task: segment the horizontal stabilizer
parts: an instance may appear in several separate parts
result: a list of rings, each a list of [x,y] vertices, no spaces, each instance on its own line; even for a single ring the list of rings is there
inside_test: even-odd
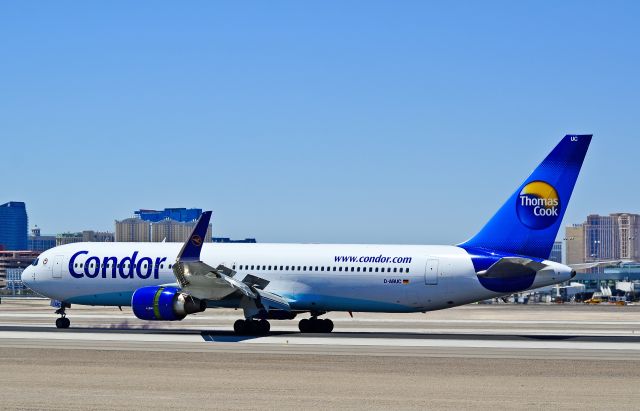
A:
[[[528,258],[516,257],[503,257],[486,270],[478,272],[478,277],[496,279],[506,279],[516,277],[521,277],[534,274],[546,267],[546,265]]]

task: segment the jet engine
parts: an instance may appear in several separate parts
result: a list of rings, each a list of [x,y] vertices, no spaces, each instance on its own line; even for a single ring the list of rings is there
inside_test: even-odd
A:
[[[204,311],[206,308],[206,302],[181,292],[179,288],[170,286],[165,287],[161,286],[151,286],[137,289],[133,294],[131,303],[134,314],[140,319],[155,321],[174,321],[184,319],[187,315]]]

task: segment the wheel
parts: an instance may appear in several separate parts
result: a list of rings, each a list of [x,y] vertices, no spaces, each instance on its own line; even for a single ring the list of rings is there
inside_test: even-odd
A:
[[[301,319],[299,323],[299,328],[300,332],[305,333],[311,332],[312,326],[312,324],[310,320],[308,319]]]
[[[61,317],[61,318],[56,319],[55,323],[57,328],[65,329],[70,327],[70,321],[69,319],[65,317]]]
[[[267,320],[263,319],[257,323],[259,334],[263,335],[267,335],[269,333],[270,329],[270,324]]]
[[[234,324],[234,332],[238,335],[244,335],[246,332],[246,325],[247,325],[245,320],[239,319]]]
[[[333,322],[329,319],[324,319],[323,322],[323,331],[326,333],[331,333],[333,330],[334,326]]]

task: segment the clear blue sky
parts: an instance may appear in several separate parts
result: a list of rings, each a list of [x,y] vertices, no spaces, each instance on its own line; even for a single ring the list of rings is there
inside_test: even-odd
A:
[[[214,210],[214,234],[277,242],[456,243],[475,233],[565,133],[594,133],[594,140],[565,218],[565,224],[580,222],[589,213],[640,212],[638,182],[640,143],[640,8],[637,2],[537,1],[527,2],[326,1],[130,2],[13,1],[0,4],[0,132],[2,148],[0,201],[26,201],[31,226],[38,224],[45,233],[87,229],[113,230],[113,220],[129,217],[137,208],[196,207]]]

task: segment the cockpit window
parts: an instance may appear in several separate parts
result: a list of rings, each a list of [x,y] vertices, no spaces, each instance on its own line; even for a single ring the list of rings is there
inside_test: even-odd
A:
[[[32,263],[31,265],[33,266],[37,266],[38,262],[39,262],[39,258],[36,258]]]

